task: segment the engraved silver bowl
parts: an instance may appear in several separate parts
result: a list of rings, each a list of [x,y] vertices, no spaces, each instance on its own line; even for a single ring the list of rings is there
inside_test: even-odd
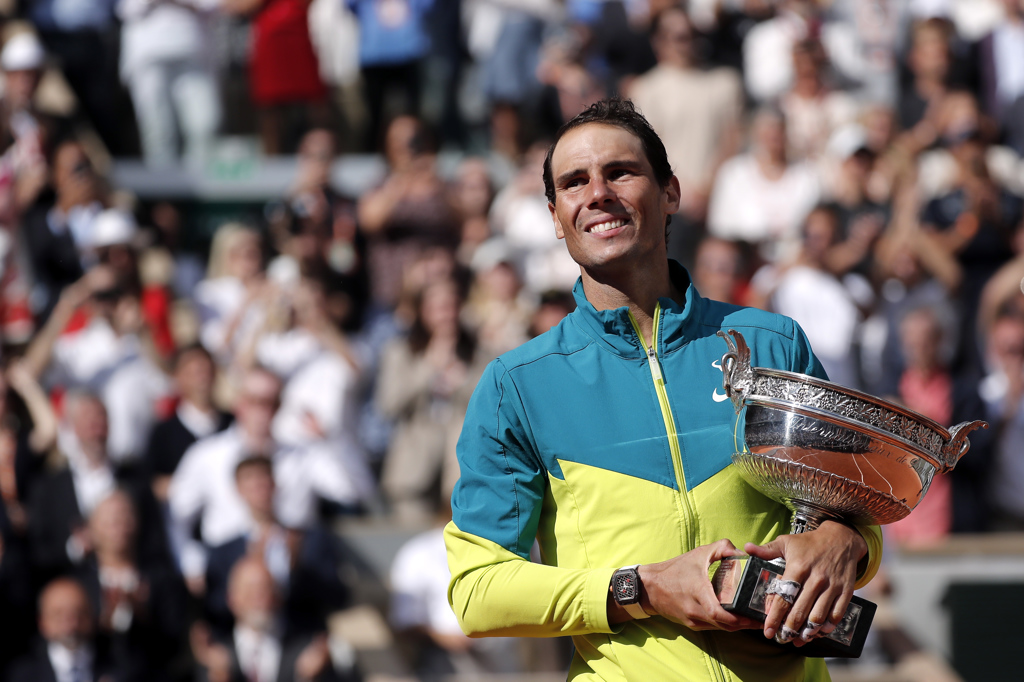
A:
[[[947,429],[932,420],[896,404],[810,376],[786,371],[751,367],[749,348],[740,332],[719,332],[730,348],[721,361],[724,390],[737,411],[737,451],[731,459],[745,480],[764,494],[786,505],[794,512],[793,533],[813,529],[827,518],[839,518],[857,524],[888,524],[906,517],[924,497],[935,474],[949,472],[969,448],[968,434],[975,429],[989,426],[983,421],[965,422]]]

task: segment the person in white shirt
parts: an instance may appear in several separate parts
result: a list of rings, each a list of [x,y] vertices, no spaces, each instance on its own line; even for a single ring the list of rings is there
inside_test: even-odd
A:
[[[149,345],[137,295],[120,288],[114,271],[106,266],[96,266],[74,284],[64,290],[51,316],[25,353],[26,367],[37,378],[45,373],[44,382],[49,387],[58,386],[68,389],[83,389],[100,395],[110,414],[109,456],[116,465],[133,464],[143,453],[155,416],[155,404],[169,393],[169,379],[149,356]],[[87,305],[90,321],[81,329],[69,334],[61,334],[77,311]]]
[[[225,366],[230,363],[240,339],[244,338],[262,322],[261,297],[265,290],[262,238],[256,229],[237,223],[227,223],[217,229],[211,245],[207,276],[195,288],[195,302],[200,319],[200,341],[214,356],[220,365]]]
[[[262,368],[253,368],[243,378],[234,412],[237,422],[227,430],[200,440],[187,451],[172,478],[168,491],[168,500],[173,522],[179,527],[178,537],[188,538],[196,521],[201,518],[202,542],[205,546],[220,545],[248,531],[253,522],[235,483],[235,468],[241,460],[254,456],[265,456],[272,460],[276,484],[275,511],[280,522],[287,527],[298,529],[308,528],[316,521],[318,497],[349,506],[358,501],[363,493],[330,448],[303,448],[280,445],[273,437],[271,424],[280,404],[281,382],[274,374]],[[180,556],[181,567],[191,590],[202,593],[206,559],[205,547],[190,541]]]
[[[750,151],[732,158],[723,164],[713,186],[708,213],[708,230],[711,235],[728,240],[741,240],[760,245],[761,256],[772,262],[797,251],[800,225],[819,200],[821,190],[815,169],[806,162],[792,163],[787,155],[786,119],[778,110],[766,107],[756,112],[752,125]]]
[[[520,641],[514,638],[489,638],[471,639],[463,633],[448,601],[448,586],[450,578],[443,535],[443,524],[412,537],[396,554],[390,570],[391,603],[390,622],[398,637],[419,643],[419,654],[415,663],[415,672],[422,680],[450,675],[472,677],[501,673],[511,675],[523,672]]]
[[[213,43],[207,20],[219,4],[214,0],[119,0],[117,13],[122,21],[121,74],[131,94],[139,125],[144,160],[148,165],[165,166],[178,161],[178,127],[182,132],[184,159],[192,166],[199,164],[209,155],[221,118],[220,99],[214,69]]]

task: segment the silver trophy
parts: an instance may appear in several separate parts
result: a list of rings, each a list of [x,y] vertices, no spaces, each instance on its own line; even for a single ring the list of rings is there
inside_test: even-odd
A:
[[[968,433],[989,426],[983,421],[965,422],[947,429],[928,418],[893,403],[810,376],[787,371],[751,367],[749,348],[739,331],[718,332],[730,348],[721,360],[724,390],[737,412],[737,448],[731,459],[743,478],[756,489],[792,510],[792,534],[815,529],[825,520],[832,519],[863,525],[892,523],[908,516],[925,495],[936,473],[950,472],[969,448]],[[748,556],[723,561],[713,580],[721,602],[732,611],[764,620],[765,591],[785,566]],[[875,606],[856,596],[842,624],[830,635],[831,643],[821,638],[820,655],[858,656]],[[800,651],[809,654],[810,645]]]

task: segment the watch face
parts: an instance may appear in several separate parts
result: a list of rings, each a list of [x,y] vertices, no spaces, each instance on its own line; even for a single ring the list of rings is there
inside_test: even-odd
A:
[[[615,574],[613,583],[614,597],[617,603],[622,604],[629,604],[637,602],[639,596],[636,575],[636,571],[623,571]]]

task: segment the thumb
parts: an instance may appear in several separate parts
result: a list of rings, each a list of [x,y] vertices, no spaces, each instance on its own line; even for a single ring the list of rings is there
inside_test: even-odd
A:
[[[709,550],[709,565],[724,558],[736,555],[737,551],[733,543],[728,538],[724,538],[708,546]]]
[[[770,560],[784,557],[785,540],[783,535],[763,545],[759,545],[752,543],[746,543],[743,550],[748,554],[766,560]]]

